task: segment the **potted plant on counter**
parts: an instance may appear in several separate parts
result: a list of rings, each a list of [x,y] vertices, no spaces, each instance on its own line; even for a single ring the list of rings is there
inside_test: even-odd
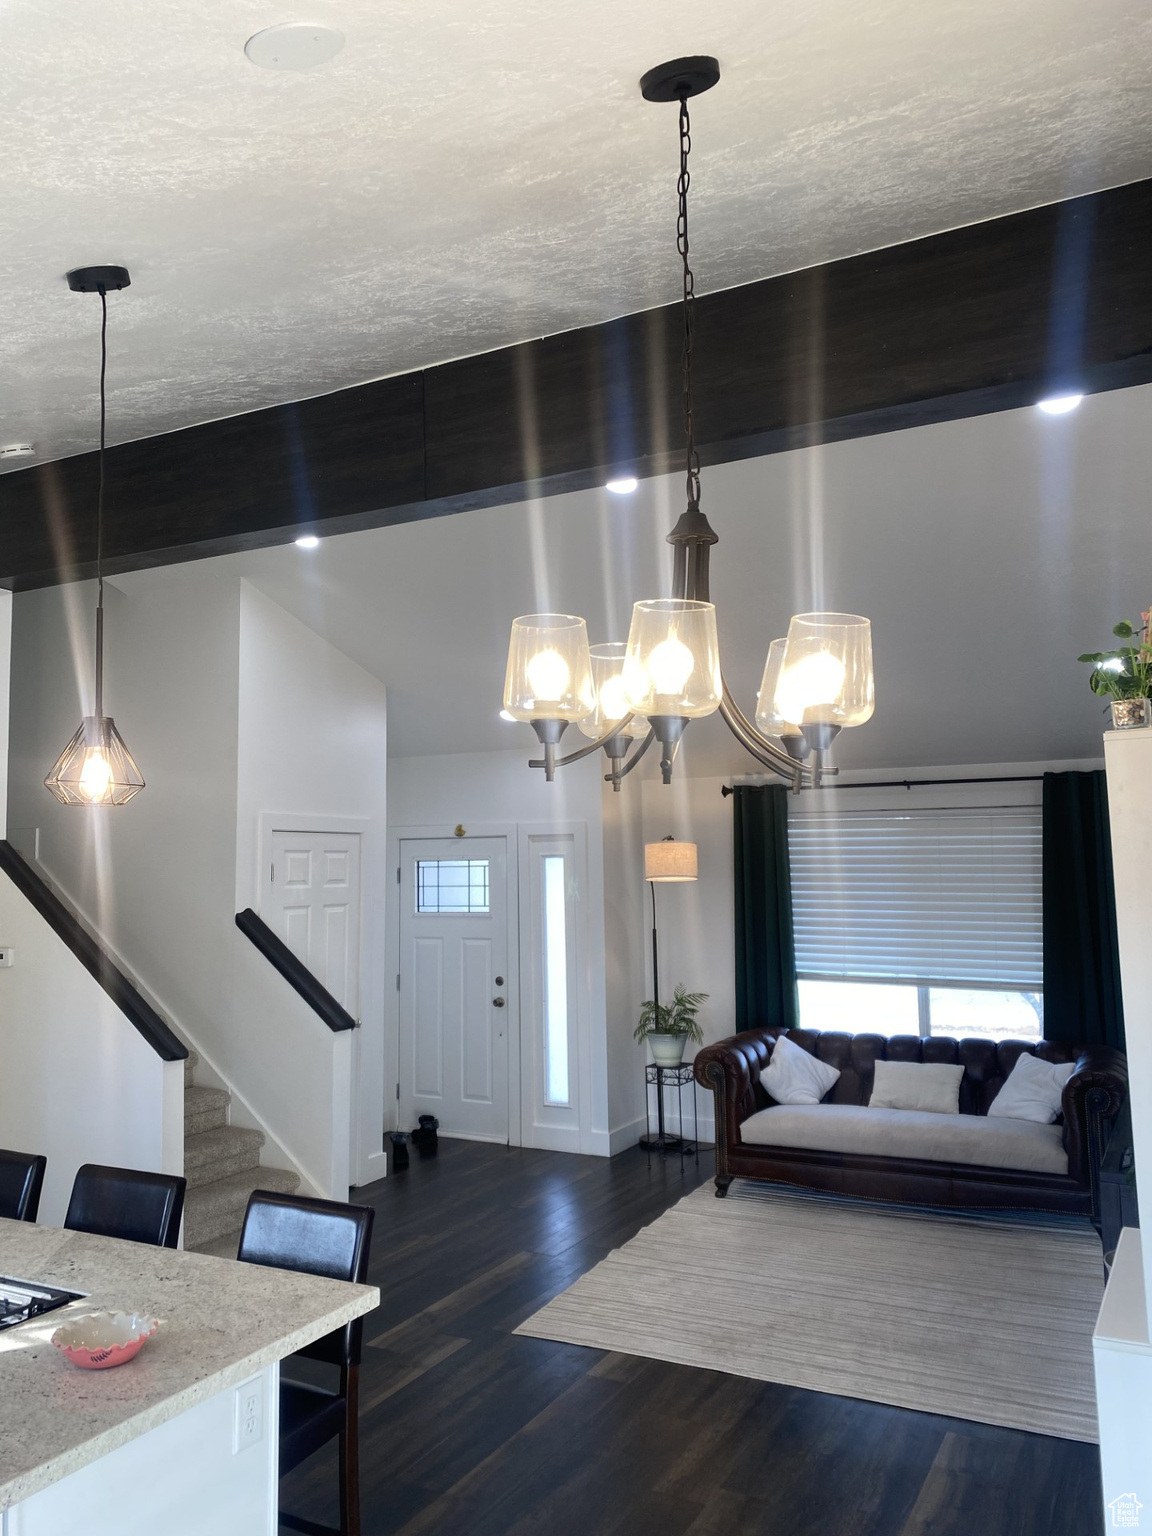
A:
[[[687,992],[682,983],[675,986],[673,1002],[664,1006],[651,999],[644,1003],[639,1021],[633,1036],[638,1042],[649,1041],[653,1060],[659,1066],[676,1066],[681,1063],[686,1043],[690,1038],[696,1045],[703,1044],[703,1032],[696,1016],[709,994]]]
[[[1152,708],[1149,701],[1152,696],[1152,643],[1149,635],[1150,613],[1144,612],[1140,628],[1122,620],[1113,628],[1113,635],[1126,643],[1111,651],[1082,654],[1079,660],[1092,666],[1089,682],[1093,692],[1110,700],[1113,727],[1121,729],[1152,724]]]

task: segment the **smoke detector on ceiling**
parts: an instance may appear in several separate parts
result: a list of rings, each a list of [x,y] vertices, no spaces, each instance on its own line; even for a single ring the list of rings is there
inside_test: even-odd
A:
[[[8,444],[0,447],[0,460],[4,460],[30,458],[35,456],[35,449],[32,444],[24,443]]]
[[[322,24],[294,22],[274,25],[258,32],[248,39],[244,51],[250,62],[262,68],[274,70],[304,72],[320,66],[335,56],[344,46],[344,35],[336,29]]]

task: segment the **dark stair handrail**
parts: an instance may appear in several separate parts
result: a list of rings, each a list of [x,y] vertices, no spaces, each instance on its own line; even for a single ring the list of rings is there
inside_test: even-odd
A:
[[[189,1050],[141,994],[99,942],[80,922],[76,916],[7,839],[0,839],[0,868],[96,981],[162,1060],[179,1061],[187,1059]]]
[[[235,923],[274,968],[294,989],[333,1032],[356,1029],[358,1023],[253,909],[248,908],[236,914]]]

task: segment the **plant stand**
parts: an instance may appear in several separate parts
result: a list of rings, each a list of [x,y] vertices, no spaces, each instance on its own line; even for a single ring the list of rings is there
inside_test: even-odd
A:
[[[649,1153],[657,1151],[664,1155],[670,1152],[677,1152],[682,1156],[698,1156],[698,1128],[694,1072],[691,1064],[682,1063],[673,1067],[667,1067],[651,1062],[645,1068],[647,1134],[640,1138],[638,1145]],[[671,1134],[666,1130],[665,1091],[676,1089],[677,1134]],[[684,1138],[684,1117],[683,1092],[686,1085],[689,1089],[689,1096],[692,1109],[692,1139]],[[653,1133],[651,1099],[653,1086],[655,1090],[657,1128]]]

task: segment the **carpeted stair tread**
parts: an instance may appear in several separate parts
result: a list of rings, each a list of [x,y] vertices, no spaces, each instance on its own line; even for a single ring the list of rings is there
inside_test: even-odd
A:
[[[185,1246],[192,1249],[241,1227],[249,1196],[254,1190],[264,1189],[282,1193],[294,1193],[299,1184],[299,1176],[286,1170],[263,1166],[257,1166],[187,1191],[185,1206]]]
[[[230,1095],[227,1090],[194,1086],[184,1088],[184,1119],[185,1137],[222,1127],[226,1124]]]
[[[185,1175],[190,1190],[257,1166],[266,1137],[258,1129],[227,1125],[185,1136]]]
[[[184,1063],[184,1088],[188,1089],[194,1085],[194,1073],[200,1059],[196,1051],[189,1049],[189,1053]]]
[[[240,1229],[238,1228],[219,1237],[209,1240],[197,1245],[194,1251],[210,1256],[232,1260],[236,1260],[240,1238]]]

